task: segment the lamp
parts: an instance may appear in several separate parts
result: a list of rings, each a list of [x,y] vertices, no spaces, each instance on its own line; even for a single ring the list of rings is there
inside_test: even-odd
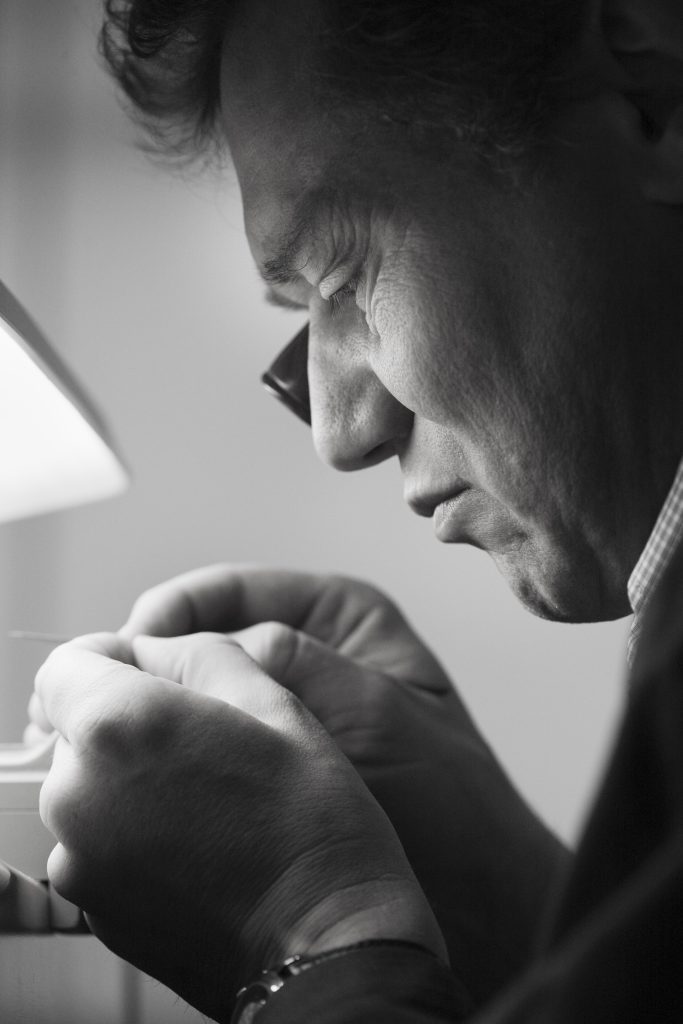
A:
[[[128,476],[99,415],[91,402],[32,320],[6,287],[0,281],[0,523],[112,496],[127,487]]]
[[[112,496],[127,487],[128,475],[98,412],[30,317],[6,287],[0,281],[0,523]],[[56,733],[37,749],[18,744],[0,744],[0,931],[46,931],[80,928],[80,912],[30,876],[44,877],[46,858],[54,842],[38,816],[38,793],[51,761]],[[14,867],[1,863],[6,858]]]

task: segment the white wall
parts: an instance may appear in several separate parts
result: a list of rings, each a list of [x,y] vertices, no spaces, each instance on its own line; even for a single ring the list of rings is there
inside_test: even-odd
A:
[[[142,588],[187,568],[221,559],[253,560],[362,575],[392,593],[453,673],[480,723],[529,799],[564,836],[574,836],[620,699],[625,622],[586,627],[559,626],[535,620],[517,604],[484,554],[437,544],[426,521],[418,521],[402,504],[398,468],[391,464],[361,475],[338,475],[316,462],[306,429],[261,392],[257,376],[301,321],[264,305],[242,234],[238,194],[228,174],[223,182],[184,181],[154,166],[132,147],[133,132],[116,104],[111,86],[98,67],[94,41],[99,5],[95,0],[0,0],[0,276],[30,309],[102,406],[136,475],[129,494],[110,502],[0,529],[0,741],[19,738],[38,653],[4,639],[9,628],[41,629],[68,634],[117,626]]]

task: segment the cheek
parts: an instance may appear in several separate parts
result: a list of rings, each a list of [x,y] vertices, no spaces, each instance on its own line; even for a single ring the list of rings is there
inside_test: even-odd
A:
[[[497,292],[487,281],[477,282],[472,276],[448,287],[442,277],[427,278],[424,273],[399,280],[383,279],[376,290],[373,314],[378,335],[373,352],[373,370],[388,390],[418,418],[440,427],[449,442],[445,450],[441,439],[438,446],[443,458],[448,459],[452,448],[455,466],[498,500],[521,511],[539,504],[539,495],[548,484],[542,448],[549,443],[548,429],[540,430],[538,391],[542,375],[531,371],[517,353],[517,340],[525,337],[523,318],[511,326],[501,311],[509,309],[499,275]]]
[[[507,331],[494,314],[502,306],[502,297],[495,298],[485,286],[479,290],[472,279],[444,280],[443,275],[428,276],[423,271],[417,274],[407,268],[404,274],[386,275],[377,283],[373,304],[373,321],[378,336],[373,359],[375,373],[398,400],[416,414],[432,421],[468,432],[488,433],[501,411],[501,395],[510,393],[509,381],[517,372]]]

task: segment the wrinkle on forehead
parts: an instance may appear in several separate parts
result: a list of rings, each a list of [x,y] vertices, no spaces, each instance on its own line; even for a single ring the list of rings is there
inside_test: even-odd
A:
[[[359,225],[367,216],[369,204],[357,195],[351,202],[343,189],[324,186],[306,191],[298,200],[287,203],[266,202],[263,207],[252,212],[247,218],[252,247],[262,277],[268,284],[287,284],[305,270],[310,261],[317,265],[328,241],[337,252],[348,252]]]
[[[325,4],[319,0],[283,0],[275,5],[265,0],[237,0],[227,31],[221,76],[222,114],[227,138],[241,190],[248,239],[257,264],[276,256],[301,219],[301,213],[315,197],[319,210],[321,193],[336,200],[326,203],[325,231],[352,217],[331,217],[343,202],[353,209],[413,206],[428,183],[432,203],[441,170],[426,156],[413,153],[394,127],[359,115],[351,108],[343,112],[327,98],[319,74]]]

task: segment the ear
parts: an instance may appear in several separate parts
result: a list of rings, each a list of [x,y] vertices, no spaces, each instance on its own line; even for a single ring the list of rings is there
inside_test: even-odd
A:
[[[670,205],[683,204],[683,3],[679,0],[603,0],[601,8],[601,32],[603,45],[609,50],[612,60],[619,65],[622,96],[639,112],[640,150],[644,157],[641,180],[644,195],[649,201]]]

